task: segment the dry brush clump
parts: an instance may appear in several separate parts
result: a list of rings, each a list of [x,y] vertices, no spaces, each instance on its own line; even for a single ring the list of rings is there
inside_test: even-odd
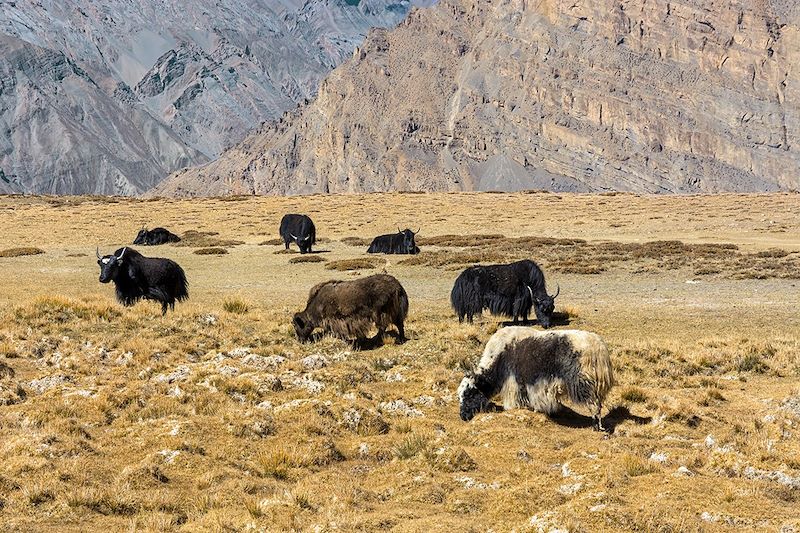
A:
[[[374,269],[385,264],[385,260],[378,258],[356,258],[352,259],[346,259],[330,261],[325,266],[326,269],[331,270],[345,271],[371,269]]]
[[[316,263],[325,262],[326,260],[325,258],[319,255],[313,254],[308,254],[306,255],[302,255],[289,259],[289,264],[308,263]]]
[[[213,247],[217,248],[221,247],[225,248],[238,245],[243,244],[243,241],[232,239],[224,239],[217,237],[218,232],[191,230],[187,230],[181,237],[181,241],[173,244],[174,246],[183,247],[211,248]]]
[[[36,247],[19,247],[1,250],[0,251],[0,258],[6,258],[26,256],[44,254],[44,250]]]
[[[533,258],[553,272],[580,274],[600,274],[609,270],[624,269],[636,273],[664,270],[691,269],[695,275],[721,274],[734,279],[799,278],[800,274],[800,254],[778,249],[752,253],[742,253],[734,243],[687,244],[680,241],[653,241],[641,243],[625,243],[610,241],[589,242],[583,239],[553,238],[533,236],[512,237],[490,234],[469,235],[445,235],[418,239],[420,246],[436,246],[445,250],[423,250],[419,255],[400,261],[406,265],[421,265],[450,269],[458,269],[477,263],[497,263]]]

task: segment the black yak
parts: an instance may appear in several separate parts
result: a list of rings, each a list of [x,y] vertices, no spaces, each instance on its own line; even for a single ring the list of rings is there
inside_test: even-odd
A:
[[[171,259],[145,257],[132,248],[125,247],[117,250],[114,254],[101,257],[98,249],[96,253],[101,271],[99,278],[100,283],[115,282],[117,300],[125,306],[131,306],[141,299],[157,300],[162,304],[162,315],[166,314],[168,307],[174,310],[175,302],[188,299],[188,283],[183,269]]]
[[[516,324],[520,316],[526,322],[532,306],[540,325],[545,328],[550,328],[554,307],[554,302],[560,291],[560,287],[553,296],[547,294],[544,276],[540,267],[534,262],[527,259],[507,264],[468,267],[457,278],[451,292],[451,304],[461,323],[466,318],[468,322],[472,322],[475,315],[480,315],[485,308],[492,314],[512,317]]]
[[[368,249],[366,253],[401,254],[418,254],[421,250],[416,246],[415,239],[415,235],[420,231],[412,232],[409,228],[401,231],[398,227],[398,233],[382,235],[375,237]]]
[[[284,242],[287,251],[291,242],[295,242],[298,246],[301,254],[312,252],[312,245],[316,243],[316,232],[314,224],[310,217],[306,215],[294,214],[287,214],[282,217],[279,230],[280,235]]]
[[[159,245],[172,242],[179,242],[181,238],[162,227],[158,227],[151,230],[143,228],[138,232],[137,236],[133,242],[136,245]]]
[[[316,285],[310,291],[305,310],[294,315],[293,324],[298,338],[302,343],[310,340],[314,329],[318,327],[339,337],[364,341],[373,325],[378,329],[378,339],[382,338],[388,326],[394,324],[398,331],[398,340],[402,343],[405,339],[404,323],[408,312],[408,297],[405,290],[396,278],[386,274],[377,274],[350,281],[331,280]]]
[[[608,349],[602,339],[595,333],[577,330],[561,330],[544,332],[526,327],[506,327],[495,333],[489,340],[475,371],[466,375],[458,388],[461,419],[468,422],[479,412],[495,409],[490,399],[497,394],[501,396],[504,409],[525,407],[548,414],[556,413],[561,407],[563,398],[591,410],[595,430],[603,430],[601,416],[602,404],[614,383],[613,370]]]

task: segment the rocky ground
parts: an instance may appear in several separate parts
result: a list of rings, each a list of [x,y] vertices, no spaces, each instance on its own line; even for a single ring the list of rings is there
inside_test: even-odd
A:
[[[798,428],[800,421],[800,344],[797,194],[666,197],[520,194],[409,194],[137,201],[114,198],[1,197],[0,362],[0,529],[18,531],[109,529],[186,530],[611,531],[797,530],[800,475]],[[459,420],[455,388],[501,320],[488,317],[473,325],[459,324],[448,307],[448,292],[460,268],[471,261],[532,257],[544,265],[552,291],[559,284],[559,326],[600,332],[610,346],[619,383],[610,396],[605,422],[610,434],[593,433],[587,414],[570,410],[554,418],[523,410],[479,415],[469,424]],[[302,308],[308,289],[319,280],[358,276],[384,270],[396,276],[410,293],[409,342],[359,350],[337,338],[299,345],[290,326],[290,313]],[[188,272],[191,300],[161,319],[157,304],[143,303],[126,310],[114,301],[112,287],[98,284],[93,246],[106,253],[132,240],[143,221],[190,237],[182,243],[140,251],[177,260]],[[338,270],[366,254],[362,240],[398,227],[421,226],[419,257],[376,257],[358,270]],[[311,261],[274,243],[281,214],[305,211],[316,220],[320,242]],[[211,247],[223,252],[207,255],[195,253]]]

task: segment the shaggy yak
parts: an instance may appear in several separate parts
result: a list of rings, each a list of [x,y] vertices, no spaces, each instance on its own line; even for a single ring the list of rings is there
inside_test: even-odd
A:
[[[158,227],[151,230],[143,228],[138,232],[137,236],[133,242],[136,245],[159,245],[172,242],[179,242],[181,238],[162,227]]]
[[[368,249],[366,253],[401,254],[418,254],[420,250],[415,243],[415,235],[420,231],[412,232],[409,228],[401,231],[398,227],[398,233],[382,235],[375,237]]]
[[[392,276],[384,274],[377,274],[350,281],[332,280],[318,284],[311,289],[305,310],[294,315],[293,324],[299,340],[305,342],[311,339],[313,330],[317,327],[343,338],[354,338],[360,341],[365,339],[373,325],[377,326],[379,339],[383,336],[387,327],[394,324],[398,331],[398,340],[405,341],[404,322],[408,312],[408,297],[402,285]]]
[[[100,270],[99,282],[104,283],[115,282],[117,300],[125,306],[131,306],[141,299],[156,300],[162,304],[162,315],[166,314],[168,307],[174,310],[175,302],[188,299],[188,283],[181,267],[170,259],[145,257],[132,248],[125,247],[117,250],[114,254],[101,257],[98,249],[96,253]]]
[[[461,323],[465,318],[471,323],[475,315],[480,315],[485,308],[492,314],[512,317],[515,324],[520,316],[526,322],[532,306],[541,327],[550,328],[554,307],[554,302],[560,291],[560,287],[553,296],[547,294],[544,276],[540,267],[532,260],[524,260],[506,264],[468,267],[458,276],[451,292],[451,304]]]
[[[304,254],[312,252],[312,245],[316,243],[316,233],[314,224],[310,217],[306,215],[294,214],[287,214],[283,216],[280,224],[279,233],[285,244],[285,248],[288,250],[291,242],[295,242],[299,246],[300,253]]]
[[[613,370],[608,349],[602,339],[595,333],[577,330],[562,330],[543,332],[532,328],[511,326],[501,329],[489,339],[475,372],[466,374],[458,389],[461,419],[465,421],[471,420],[477,412],[493,410],[492,397],[500,394],[504,409],[525,407],[552,415],[561,408],[561,400],[566,398],[591,410],[595,430],[604,430],[601,418],[602,403],[614,384]]]

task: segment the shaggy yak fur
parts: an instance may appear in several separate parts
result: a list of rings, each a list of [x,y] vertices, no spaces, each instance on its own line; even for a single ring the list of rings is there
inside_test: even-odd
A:
[[[592,411],[595,430],[604,430],[601,418],[602,403],[614,384],[613,370],[608,349],[598,334],[579,330],[562,330],[543,332],[532,328],[511,326],[501,329],[489,339],[475,372],[465,375],[458,389],[461,419],[470,421],[478,412],[492,410],[491,397],[500,394],[504,409],[525,407],[548,414],[558,412],[565,398]]]
[[[291,242],[295,242],[298,246],[301,254],[312,252],[312,245],[316,243],[316,232],[314,224],[310,217],[306,215],[296,214],[287,214],[282,217],[279,230],[280,236],[283,240],[285,244],[285,248],[288,250]]]
[[[139,231],[133,243],[136,245],[159,245],[172,242],[179,242],[181,238],[162,227],[158,227],[148,231],[145,227]]]
[[[398,233],[382,235],[374,238],[366,253],[401,254],[418,254],[420,250],[415,243],[415,235],[419,232],[413,232],[409,229],[401,230],[398,229]]]
[[[362,340],[366,338],[373,325],[378,328],[378,335],[382,337],[387,327],[393,324],[397,327],[400,342],[405,340],[404,321],[408,312],[408,297],[402,285],[392,276],[384,274],[378,274],[350,281],[342,281],[334,280],[321,283],[311,288],[305,311],[294,314],[293,323],[298,338],[302,343],[310,340],[313,330],[318,327],[339,337]]]
[[[156,300],[162,304],[162,315],[166,314],[168,307],[174,310],[175,302],[188,299],[188,283],[184,272],[180,266],[170,259],[145,257],[132,248],[125,247],[117,250],[113,255],[100,256],[97,251],[98,264],[101,268],[99,279],[101,283],[115,282],[116,296],[119,302],[126,306],[131,306],[141,299]]]
[[[532,306],[541,327],[550,328],[554,306],[554,302],[560,291],[552,296],[547,294],[544,275],[541,269],[534,261],[523,260],[507,264],[468,267],[458,276],[451,292],[451,304],[461,323],[465,318],[471,323],[475,315],[481,316],[483,309],[488,309],[491,314],[513,317],[515,324],[520,316],[526,322]]]

